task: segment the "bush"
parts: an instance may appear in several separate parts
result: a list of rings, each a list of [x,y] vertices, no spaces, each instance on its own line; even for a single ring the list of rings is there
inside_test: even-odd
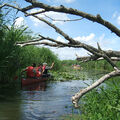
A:
[[[31,46],[26,46],[28,47],[21,48],[20,58],[21,58],[20,62],[21,64],[21,68],[23,68],[32,64],[32,63],[36,63],[37,65],[41,63],[41,64],[45,62],[49,63],[47,64],[50,65],[51,65],[53,61],[54,63],[55,61],[54,69],[57,70],[61,68],[61,63],[57,56],[49,49],[44,47],[39,48],[41,47]]]
[[[113,80],[113,79],[108,82],[107,83],[105,87],[103,87],[103,86],[98,89],[100,90],[96,89],[94,90],[89,93],[84,97],[83,96],[82,101],[84,101],[84,103],[81,110],[82,110],[82,115],[81,115],[84,119],[85,120],[89,120],[87,119],[92,120],[119,120],[120,118],[120,86],[119,88],[120,84],[119,82],[120,78],[118,76],[117,78]]]

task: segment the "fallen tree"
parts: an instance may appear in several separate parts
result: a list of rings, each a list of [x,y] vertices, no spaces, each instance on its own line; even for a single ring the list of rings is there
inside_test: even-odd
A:
[[[69,47],[78,48],[82,48],[86,50],[91,53],[91,55],[80,59],[80,57],[77,59],[85,61],[93,60],[104,59],[113,67],[113,71],[103,76],[98,80],[94,83],[86,88],[81,90],[72,97],[72,101],[75,107],[78,107],[78,103],[80,98],[87,93],[98,86],[106,80],[113,77],[118,76],[120,76],[120,71],[118,67],[112,60],[112,58],[114,58],[118,60],[120,59],[120,51],[116,51],[110,50],[107,51],[103,50],[102,49],[99,44],[97,42],[98,48],[96,48],[87,44],[81,42],[76,40],[71,37],[66,33],[60,29],[60,28],[53,24],[51,24],[53,23],[49,20],[56,21],[45,14],[45,13],[50,11],[64,13],[74,16],[77,16],[81,18],[77,20],[87,19],[90,21],[100,24],[105,27],[109,30],[114,33],[119,37],[120,37],[120,30],[112,24],[109,22],[105,20],[98,14],[95,17],[94,15],[83,12],[76,9],[70,8],[68,8],[62,5],[57,7],[48,5],[41,2],[39,2],[35,0],[24,0],[27,2],[31,4],[31,5],[21,8],[17,5],[11,5],[6,3],[1,5],[0,8],[6,7],[12,7],[12,8],[22,12],[26,16],[31,16],[45,23],[54,29],[54,30],[68,41],[67,43],[65,42],[58,41],[52,38],[41,35],[35,40],[31,40],[26,42],[17,42],[16,45],[20,45],[22,47],[29,45],[39,45],[43,44],[48,46],[57,47]],[[41,10],[40,11],[32,13],[28,11],[36,8]],[[38,16],[38,14],[42,14],[46,16],[48,18],[46,19],[42,17]],[[76,21],[76,18],[75,20],[70,20],[72,21]],[[42,40],[47,40],[46,42]],[[65,20],[63,21],[67,21],[69,20]],[[47,19],[49,18],[50,20]]]

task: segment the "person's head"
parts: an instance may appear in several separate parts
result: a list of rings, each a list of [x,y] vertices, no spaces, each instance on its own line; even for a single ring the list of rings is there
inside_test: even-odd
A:
[[[43,66],[46,66],[47,64],[48,63],[43,63]]]
[[[32,66],[35,67],[36,67],[36,63],[33,63]]]

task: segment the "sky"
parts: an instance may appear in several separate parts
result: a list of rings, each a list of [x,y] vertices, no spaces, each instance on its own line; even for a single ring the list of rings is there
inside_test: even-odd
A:
[[[102,49],[105,50],[120,50],[120,38],[103,26],[97,23],[93,22],[90,21],[86,19],[82,19],[82,20],[70,22],[63,22],[53,21],[51,22],[57,26],[71,37],[81,42],[97,47],[97,42],[98,42]],[[110,22],[114,25],[120,29],[120,0],[37,0],[40,2],[44,2],[44,3],[49,5],[58,6],[63,5],[69,8],[71,7],[90,14],[95,15],[100,14],[102,18]],[[23,16],[25,15],[20,12],[18,14],[18,19],[16,19],[16,26],[19,26],[23,24],[29,27],[35,34],[39,34],[39,33],[47,37],[49,37],[48,36],[60,41],[67,42],[61,35],[55,32],[55,30],[44,23],[32,17],[25,17]],[[49,47],[54,53],[58,55],[58,57],[62,60],[67,60],[72,59],[72,60],[76,59],[76,54],[79,56],[87,56],[88,52],[85,50],[81,48],[54,48]],[[69,20],[79,18],[81,17],[79,17],[66,14],[51,12],[47,12],[46,15],[55,19],[65,20]],[[20,6],[24,7],[30,4],[28,4],[28,3],[23,0],[17,0],[17,2]],[[38,9],[34,9],[30,11],[28,12],[34,12],[38,11]],[[43,15],[39,15],[39,16],[44,17]]]

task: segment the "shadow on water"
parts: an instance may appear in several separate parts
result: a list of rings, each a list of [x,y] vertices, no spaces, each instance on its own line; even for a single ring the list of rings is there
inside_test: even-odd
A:
[[[11,88],[7,87],[3,87],[1,88],[0,89],[0,120],[20,120],[21,116],[21,108],[20,110],[21,105],[21,101],[20,98],[21,100],[20,95],[21,97],[19,90],[14,87],[15,88],[9,87]]]
[[[85,83],[90,84],[92,83],[92,80],[88,79],[88,80],[79,80],[75,80],[60,82],[61,81],[53,82],[44,82],[32,85],[30,85],[21,89],[14,88],[10,89],[0,89],[0,120],[57,120],[61,119],[58,117],[65,115],[65,114],[78,113],[78,111],[73,108],[71,101],[71,97],[79,90],[87,86]],[[89,76],[90,72],[86,75]]]

